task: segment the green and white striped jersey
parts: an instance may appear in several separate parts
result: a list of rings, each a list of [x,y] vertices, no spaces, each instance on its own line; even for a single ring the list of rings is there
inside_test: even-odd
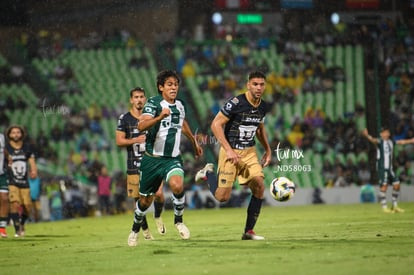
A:
[[[377,161],[378,169],[392,169],[393,153],[394,143],[391,139],[387,140],[382,140],[384,139],[379,138],[379,142],[377,146]]]
[[[184,104],[180,99],[176,99],[174,104],[167,103],[160,94],[149,99],[145,105],[143,111],[143,115],[150,115],[154,117],[158,116],[161,112],[163,108],[170,108],[170,115],[158,122],[148,130],[146,141],[146,151],[153,155],[167,157],[175,157],[180,155],[180,146],[182,127],[185,118],[186,110]]]

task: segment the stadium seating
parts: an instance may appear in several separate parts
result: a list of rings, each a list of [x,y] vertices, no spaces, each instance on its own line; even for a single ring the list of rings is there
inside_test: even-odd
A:
[[[350,46],[341,46],[330,46],[325,48],[326,67],[337,66],[344,68],[346,78],[345,82],[339,82],[335,83],[333,92],[325,91],[319,91],[315,93],[299,94],[296,98],[296,102],[292,104],[274,104],[272,114],[274,115],[268,117],[266,123],[267,132],[269,133],[269,139],[273,139],[275,121],[278,116],[281,115],[291,123],[294,117],[302,117],[306,109],[310,107],[315,108],[322,108],[326,115],[335,120],[355,111],[355,104],[364,102],[361,98],[361,93],[357,92],[358,87],[363,87],[363,70],[361,69],[362,61],[362,48],[359,46],[354,47]],[[202,76],[186,79],[185,82],[191,92],[192,98],[196,106],[196,110],[202,120],[206,118],[209,110],[208,106],[212,106],[213,99],[210,90],[200,91],[198,84],[212,76]],[[277,53],[275,44],[271,43],[269,49],[263,49],[251,52],[251,58],[250,63],[256,66],[265,62],[271,70],[275,70],[280,73],[284,66],[284,56]],[[184,54],[184,47],[178,43],[174,50],[177,61],[182,58]],[[311,43],[299,43],[300,48],[305,49],[314,50],[315,46]],[[230,48],[234,55],[240,54],[240,46],[232,44]],[[215,44],[213,48],[219,51],[228,46],[226,42]],[[365,126],[365,122],[364,118],[359,117],[357,121],[359,129]],[[289,128],[281,129],[281,136],[283,137],[289,132]],[[199,69],[196,61],[195,63],[196,68]],[[360,70],[355,70],[356,66]]]
[[[156,95],[155,78],[157,71],[154,57],[147,47],[129,49],[109,47],[95,50],[77,50],[65,51],[55,59],[33,59],[32,64],[44,78],[48,80],[50,86],[55,88],[59,85],[53,74],[55,67],[62,64],[71,68],[82,92],[73,94],[65,93],[60,98],[73,110],[86,109],[92,104],[109,107],[128,102],[128,92],[131,87],[139,85],[146,89],[148,96]],[[325,67],[338,66],[344,69],[346,77],[344,82],[335,82],[333,91],[320,91],[297,94],[294,103],[274,103],[270,114],[266,120],[266,127],[270,140],[274,138],[276,120],[282,115],[286,123],[280,127],[279,137],[284,138],[290,131],[290,126],[294,118],[302,118],[305,112],[309,107],[322,109],[328,117],[334,119],[343,118],[345,114],[354,112],[356,103],[364,105],[365,101],[363,92],[364,86],[363,54],[361,46],[338,46],[323,47],[325,58]],[[6,87],[0,84],[0,92],[12,96],[21,95],[31,107],[23,112],[18,110],[8,111],[8,115],[17,123],[28,125],[30,133],[35,136],[42,131],[48,134],[55,125],[61,125],[65,118],[57,113],[56,109],[46,113],[38,106],[33,106],[33,102],[41,101],[34,94],[27,85]],[[215,76],[208,74],[199,74],[184,79],[184,84],[189,91],[188,108],[192,114],[190,118],[192,125],[202,122],[206,122],[211,112],[211,108],[217,101],[212,91],[200,89],[200,85],[213,77],[218,77],[221,81],[226,74]],[[321,175],[321,164],[326,157],[332,162],[338,159],[345,161],[347,156],[334,153],[330,150],[325,156],[307,151],[303,159],[293,161],[286,160],[285,164],[300,165],[309,165],[313,168],[311,173],[287,173],[287,176],[294,178],[301,187],[323,186]],[[113,143],[116,124],[116,117],[104,118],[100,121],[106,138],[111,142],[111,149],[107,151],[100,151],[97,156],[112,170],[116,169],[125,170],[124,152],[116,147]],[[268,49],[252,50],[248,64],[256,66],[266,63],[269,69],[278,73],[282,72],[285,66],[284,61],[285,57],[276,51],[276,43],[271,43]],[[57,142],[54,147],[58,152],[59,159],[55,170],[63,173],[70,151],[77,146],[75,141]],[[147,68],[131,68],[127,65],[132,57],[144,57],[147,61]],[[184,56],[184,46],[178,42],[173,51],[174,56],[177,61]],[[219,51],[229,44],[221,41],[201,46],[205,49],[209,47]],[[300,48],[312,51],[316,48],[313,43],[299,43]],[[239,54],[241,50],[240,44],[232,44],[230,48],[234,55]],[[366,123],[364,117],[358,117],[356,121],[359,129],[363,129]],[[267,169],[266,177],[274,176],[274,171]],[[195,68],[199,71],[205,69],[195,61]],[[322,136],[320,130],[317,135]]]
[[[136,48],[132,49],[116,48],[110,48],[94,50],[75,50],[63,52],[57,59],[33,59],[32,63],[41,75],[48,79],[50,87],[56,88],[58,83],[54,75],[54,70],[57,65],[62,64],[71,68],[82,92],[71,94],[65,92],[62,96],[63,103],[68,105],[73,110],[85,110],[92,104],[108,107],[115,107],[122,102],[127,106],[129,95],[129,91],[132,87],[141,86],[145,88],[148,96],[157,95],[155,80],[157,70],[154,59],[148,48]],[[58,106],[51,106],[56,109],[46,109],[46,114],[42,114],[41,109],[37,110],[38,116],[29,115],[16,111],[8,116],[15,117],[14,121],[30,126],[29,131],[35,136],[41,131],[49,133],[52,128],[64,120],[63,114],[59,114]],[[112,150],[99,152],[98,155],[111,171],[120,170],[125,170],[124,152],[116,149],[113,143],[116,126],[116,118],[104,118],[100,122],[105,134],[112,146]],[[63,172],[70,150],[76,148],[76,141],[58,142],[54,146],[58,153],[59,159],[56,165],[56,171]],[[127,65],[133,56],[144,57],[148,62],[148,68],[131,68]],[[11,87],[9,94],[24,94],[24,98],[31,101],[31,105],[39,100],[25,87],[18,93],[14,92],[15,87]]]

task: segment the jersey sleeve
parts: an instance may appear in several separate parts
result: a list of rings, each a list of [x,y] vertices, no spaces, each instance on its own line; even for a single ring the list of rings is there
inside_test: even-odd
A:
[[[226,117],[230,117],[233,115],[235,108],[239,103],[239,99],[237,97],[233,97],[225,102],[225,103],[220,110]]]
[[[150,98],[144,106],[142,114],[145,115],[149,115],[153,117],[154,117],[159,114],[158,113],[160,109],[160,106],[154,98]]]
[[[23,149],[26,155],[27,159],[32,158],[36,158],[36,155],[37,151],[35,154],[34,147],[29,144],[26,144],[25,142]]]
[[[126,124],[124,118],[125,114],[121,114],[123,115],[120,115],[117,122],[117,126],[116,130],[119,131],[126,132]]]
[[[271,107],[271,105],[267,102],[263,101],[263,111],[262,109],[263,118],[261,122],[262,123],[264,124],[265,123],[266,115],[269,111],[270,113]]]

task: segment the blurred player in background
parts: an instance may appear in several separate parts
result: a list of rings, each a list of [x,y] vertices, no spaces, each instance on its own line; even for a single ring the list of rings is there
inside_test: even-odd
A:
[[[262,96],[265,89],[265,74],[259,71],[255,71],[248,74],[247,88],[247,92],[232,98],[226,102],[214,119],[211,125],[212,132],[220,144],[217,175],[214,172],[214,165],[209,163],[195,175],[196,182],[200,182],[206,180],[212,193],[218,201],[223,202],[230,200],[233,185],[237,177],[240,185],[245,185],[249,187],[252,193],[251,199],[247,209],[247,217],[244,232],[242,235],[242,240],[263,240],[264,237],[256,235],[253,230],[259,216],[264,196],[265,185],[264,184],[264,174],[262,168],[268,166],[271,160],[271,149],[267,137],[264,124],[265,115],[268,110],[268,105],[262,100]],[[256,136],[266,151],[259,164],[255,144],[255,138]]]
[[[7,150],[5,150],[5,139],[4,135],[0,132],[0,236],[6,239],[7,235],[6,226],[7,226],[9,214],[9,198],[8,179],[6,171],[6,166],[8,161],[8,157]]]
[[[202,155],[203,151],[195,139],[193,134],[185,118],[186,114],[186,110],[182,101],[177,98],[179,87],[179,77],[177,73],[171,70],[167,70],[159,73],[157,77],[157,86],[159,95],[150,98],[144,107],[143,113],[139,121],[138,126],[140,131],[148,130],[146,145],[146,151],[142,159],[141,168],[140,197],[137,203],[132,230],[128,238],[128,246],[137,246],[137,237],[147,210],[152,203],[154,195],[157,191],[163,182],[167,182],[172,192],[172,198],[174,213],[174,224],[182,239],[186,239],[190,238],[190,232],[183,222],[183,215],[185,203],[184,181],[184,175],[183,166],[180,149],[181,139],[181,134],[185,135],[193,145],[196,157]]]
[[[29,183],[31,197],[32,203],[32,218],[34,222],[36,222],[40,221],[41,217],[40,212],[41,214],[40,194],[41,196],[41,181],[39,177],[35,177],[37,178],[30,178],[28,179]]]
[[[9,160],[9,192],[10,212],[10,216],[13,222],[15,229],[15,237],[25,236],[25,223],[31,214],[32,204],[28,179],[28,177],[32,178],[36,178],[38,174],[34,153],[31,149],[28,143],[24,142],[25,132],[21,126],[13,125],[8,128],[6,132],[7,140],[6,148]],[[21,216],[19,212],[20,206],[22,209]]]
[[[377,169],[379,180],[379,200],[381,204],[382,208],[385,213],[401,213],[405,211],[403,209],[398,207],[398,199],[400,192],[400,182],[394,171],[393,164],[394,144],[396,143],[390,138],[391,134],[389,128],[382,128],[380,131],[380,138],[375,138],[369,135],[367,128],[363,131],[363,135],[373,144],[377,146]],[[393,189],[392,194],[392,205],[390,210],[387,205],[386,192],[389,184],[392,184]],[[395,141],[398,144],[407,144],[414,143],[414,138],[410,139],[404,139]]]
[[[130,91],[130,111],[120,116],[117,124],[116,135],[116,144],[121,147],[126,147],[127,153],[127,193],[128,197],[132,197],[137,202],[139,195],[140,171],[142,156],[145,151],[146,131],[139,131],[137,127],[139,117],[141,116],[143,108],[147,100],[144,89],[140,87],[136,87]],[[162,235],[166,234],[166,230],[163,222],[161,216],[164,204],[164,197],[161,185],[156,194],[156,197],[154,203],[154,216],[158,232]],[[154,239],[149,230],[146,217],[144,217],[142,226],[144,238],[148,240]]]

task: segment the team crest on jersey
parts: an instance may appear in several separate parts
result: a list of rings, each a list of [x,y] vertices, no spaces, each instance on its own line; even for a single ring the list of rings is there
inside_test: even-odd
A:
[[[231,110],[233,105],[231,103],[227,103],[225,106],[225,108],[228,112],[229,111]]]
[[[233,97],[235,98],[231,99],[231,103],[232,101],[236,106],[239,102],[239,101],[237,97]]]

